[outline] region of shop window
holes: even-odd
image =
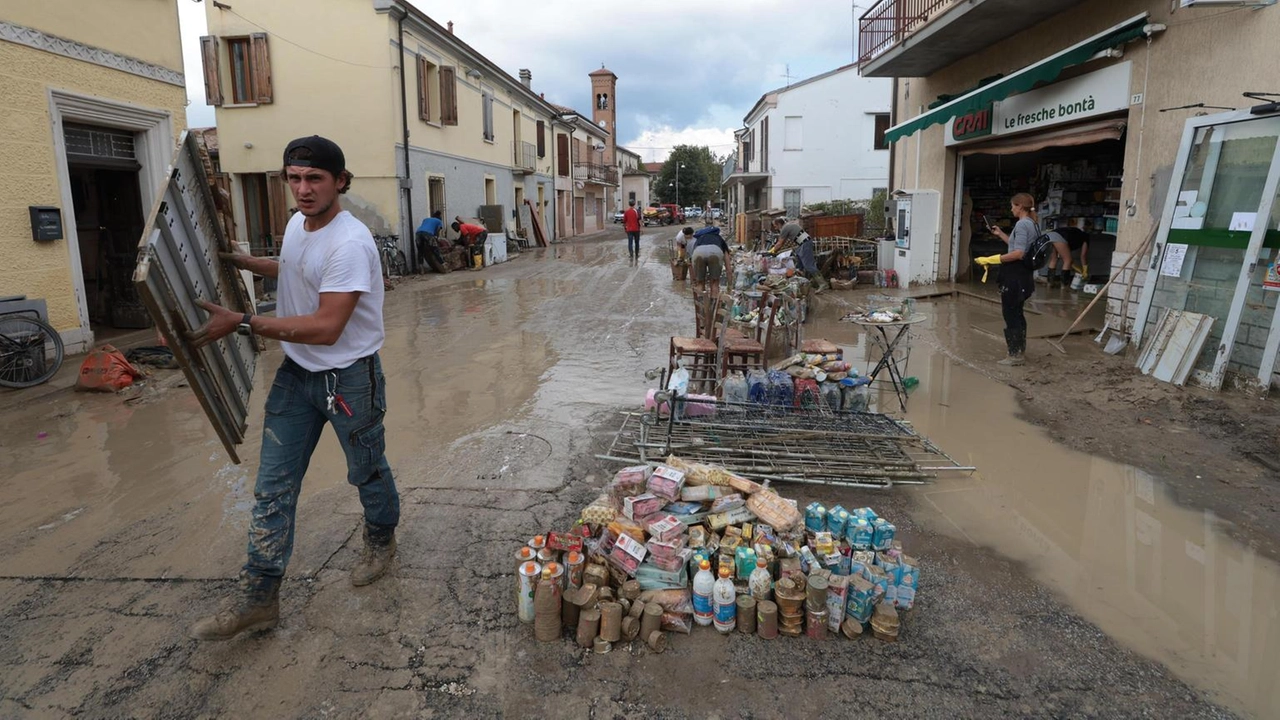
[[[890,126],[890,114],[876,114],[874,117],[874,130],[873,149],[878,150],[889,150],[889,144],[885,138],[886,133]]]

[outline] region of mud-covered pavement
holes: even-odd
[[[998,311],[949,303],[923,304],[932,319],[913,349],[909,373],[921,378],[906,415],[947,451],[981,470],[972,477],[950,477],[920,489],[885,492],[787,488],[793,498],[873,506],[896,521],[906,546],[922,558],[921,598],[898,643],[722,638],[710,631],[675,637],[665,655],[622,646],[605,656],[586,655],[569,642],[538,644],[514,614],[514,549],[537,530],[567,526],[614,468],[594,459],[616,427],[616,412],[643,397],[645,370],[666,364],[667,337],[691,324],[688,302],[663,261],[666,231],[647,234],[640,264],[628,264],[622,237],[553,246],[485,271],[409,280],[387,295],[388,451],[404,500],[397,572],[368,588],[352,589],[346,578],[358,547],[359,506],[334,438],[322,439],[299,504],[297,544],[282,596],[282,625],[273,632],[208,645],[187,639],[185,627],[228,592],[243,556],[258,436],[243,447],[244,466],[230,465],[189,390],[174,386],[143,394],[137,401],[58,392],[0,418],[4,470],[0,523],[0,717],[796,717],[903,716],[1206,717],[1280,715],[1276,566],[1220,532],[1212,517],[1174,505],[1150,475],[1066,449],[1016,417],[1014,393],[947,350],[971,314]],[[866,358],[866,343],[851,327],[836,322],[853,294],[822,299],[812,329]],[[260,426],[263,391],[281,356],[272,349],[258,380],[252,425]]]

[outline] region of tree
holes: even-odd
[[[672,150],[654,182],[654,194],[662,203],[677,203],[684,206],[702,206],[706,201],[719,199],[721,164],[706,146],[679,145]]]

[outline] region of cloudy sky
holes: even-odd
[[[731,150],[733,130],[763,92],[787,84],[787,75],[799,80],[852,62],[853,6],[848,0],[646,0],[636,3],[583,3],[579,0],[543,0],[535,5],[511,0],[411,0],[441,25],[453,20],[456,34],[512,75],[525,66],[532,70],[534,88],[553,102],[574,107],[589,115],[591,107],[588,73],[604,64],[618,76],[619,139],[649,161],[661,161],[673,145],[706,144],[718,155]],[[203,2],[178,0],[182,23],[191,126],[212,125],[215,113],[204,103],[198,37],[206,32]]]

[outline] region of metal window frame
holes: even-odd
[[[1154,297],[1177,201],[1196,133],[1201,128],[1276,118],[1274,114],[1260,115],[1246,109],[1190,118],[1186,121],[1157,234],[1151,255],[1133,333],[1134,342],[1140,347]],[[1221,388],[1232,352],[1247,297],[1248,286],[1259,259],[1280,181],[1280,140],[1278,140],[1263,188],[1256,221],[1244,253],[1235,291],[1217,351],[1213,368],[1206,377],[1199,377],[1200,385],[1214,389]],[[1280,330],[1277,326],[1280,310],[1279,305],[1272,322],[1259,370],[1259,379],[1264,388],[1269,386],[1271,373],[1276,361],[1276,351],[1280,346]]]
[[[201,326],[207,313],[196,304],[200,298],[239,312],[254,313],[255,307],[239,272],[219,259],[218,251],[230,252],[234,249],[223,231],[193,133],[184,130],[163,187],[152,208],[139,245],[139,257],[133,282],[233,462],[241,463],[235,447],[244,441],[258,351],[256,339],[234,333],[202,348],[192,347],[185,334]]]

